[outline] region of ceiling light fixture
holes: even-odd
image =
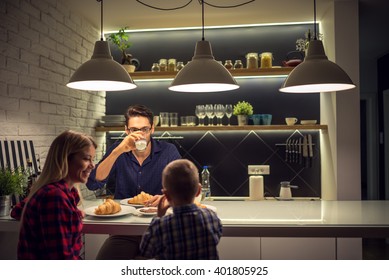
[[[316,0],[314,0],[314,40],[309,42],[308,46],[307,55],[302,63],[295,67],[288,76],[279,91],[287,93],[309,93],[330,92],[341,91],[355,88],[355,86],[350,78],[344,70],[335,63],[329,60],[325,54],[325,53],[322,41],[317,39],[316,24]]]
[[[93,54],[90,60],[81,65],[72,75],[67,86],[74,89],[93,91],[117,91],[133,89],[137,87],[126,70],[117,62],[113,60],[110,50],[108,42],[103,40],[103,0],[96,0],[101,3],[101,37],[100,41],[96,41]]]
[[[228,70],[221,64],[216,61],[213,56],[210,42],[204,40],[204,1],[201,0],[202,10],[202,40],[197,42],[196,45],[194,55],[191,61],[182,69],[178,73],[171,84],[168,90],[183,92],[213,92],[228,91],[237,89],[239,86]]]

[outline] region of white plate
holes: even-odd
[[[148,213],[149,212],[144,212],[141,210],[153,209],[157,210],[157,207],[141,207],[143,208],[139,208],[135,210],[137,213],[145,216],[153,216],[157,214],[157,211]]]
[[[217,208],[214,206],[205,204],[201,204],[207,207],[206,208],[211,210],[215,212],[216,214],[217,212]],[[172,214],[173,212],[173,210],[171,206],[167,211],[166,214]]]
[[[132,207],[122,207],[120,211],[118,213],[106,215],[98,215],[94,213],[94,212],[97,207],[98,206],[92,206],[94,207],[90,207],[84,210],[84,212],[88,215],[101,218],[109,218],[122,216],[130,214],[134,212],[136,208]]]
[[[128,198],[120,200],[120,204],[122,205],[131,206],[137,208],[144,207],[144,205],[140,204],[129,204],[128,201],[130,198]]]
[[[303,125],[313,125],[317,123],[317,120],[302,120],[299,122]]]

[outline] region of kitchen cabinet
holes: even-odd
[[[362,258],[360,238],[283,238],[279,237],[275,238],[267,237],[235,237],[223,236],[218,246],[219,256],[221,260],[306,260],[310,259],[315,260],[358,259]],[[90,260],[96,259],[97,254],[104,241],[110,236],[106,234],[85,234],[85,259]],[[339,246],[339,244],[344,244],[343,240],[352,240],[352,246]]]
[[[238,237],[225,237],[223,236],[220,241],[218,246],[219,256],[220,260],[261,260],[261,238],[257,237],[244,237],[246,238]]]
[[[336,260],[336,238],[279,238],[265,237],[261,239],[261,259],[270,260],[305,260],[309,259],[320,260]]]
[[[247,238],[239,237],[223,237],[220,242],[218,247],[220,259],[229,260],[306,260],[310,259],[317,260],[332,260],[336,259],[336,238],[283,238],[279,237],[275,238],[267,237],[251,237]]]

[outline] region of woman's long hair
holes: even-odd
[[[65,178],[68,174],[69,167],[68,164],[70,157],[90,146],[97,148],[97,144],[92,137],[86,134],[70,130],[68,130],[63,132],[54,139],[49,149],[42,172],[37,180],[32,187],[30,192],[28,195],[27,200],[22,213],[22,219],[28,202],[33,195],[42,187],[48,184],[57,182]]]

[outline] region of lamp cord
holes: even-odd
[[[316,0],[314,0],[314,40],[317,40],[317,36],[316,25]]]
[[[100,26],[101,32],[101,36],[100,40],[103,41],[104,41],[103,36],[104,38],[103,29],[103,0],[97,0],[95,1],[99,2],[101,7],[100,6],[101,12],[101,17],[100,21],[101,27]]]
[[[193,0],[190,0],[185,4],[184,5],[172,8],[162,8],[150,5],[151,4],[147,4],[139,0],[135,0],[139,3],[147,7],[155,9],[164,11],[168,11],[180,9],[185,7],[189,5]]]
[[[202,41],[206,40],[205,39],[204,32],[204,25],[205,27],[204,20],[204,0],[201,0],[202,8]]]
[[[207,2],[204,3],[207,4],[209,6],[216,8],[234,8],[242,6],[248,4],[252,2],[255,2],[255,0],[248,0],[250,1],[246,1],[246,2],[234,5],[226,6],[215,5]]]
[[[151,8],[164,11],[169,11],[174,10],[181,9],[189,5],[193,0],[190,0],[185,4],[181,6],[170,8],[164,8],[153,6],[149,4],[145,3],[140,0],[136,0],[136,2],[145,6]],[[255,2],[255,0],[251,0],[238,4],[227,6],[215,5],[204,1],[204,4],[216,8],[234,8],[242,6],[248,4],[252,2]],[[203,0],[198,0],[199,3],[202,4]]]

